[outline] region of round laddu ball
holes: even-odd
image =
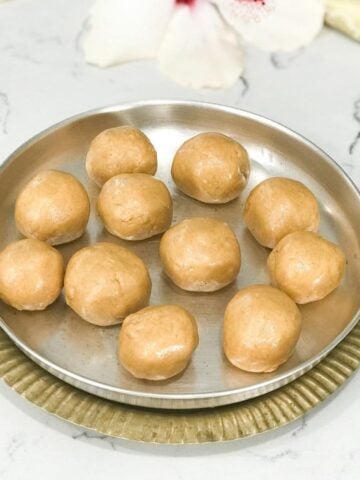
[[[9,244],[0,253],[0,299],[18,310],[43,310],[57,299],[61,292],[64,276],[64,265],[62,256],[56,249],[41,241],[34,239],[23,239]]]
[[[303,304],[323,299],[340,285],[345,269],[345,256],[341,249],[333,243],[312,232],[303,232],[299,231],[288,235],[282,239],[268,257],[267,263],[272,282],[276,286],[288,294],[297,304]]]
[[[301,329],[301,314],[295,302],[287,295],[278,289],[265,285],[254,285],[242,289],[235,295],[226,307],[224,318],[223,332],[224,352],[231,364],[240,369],[251,372],[273,372],[290,357],[298,341]]]
[[[243,218],[246,225],[257,241],[262,245],[269,248],[274,248],[277,243],[286,235],[299,230],[310,231],[317,231],[320,218],[318,204],[316,199],[310,190],[300,182],[291,179],[278,177],[274,177],[263,181],[254,188],[249,195],[245,204]]]
[[[86,190],[78,180],[71,174],[55,170],[46,170],[38,173],[27,183],[18,196],[15,205],[15,220],[18,230],[26,237],[41,240],[53,245],[58,245],[72,241],[83,235],[88,222],[90,211],[90,204]]]
[[[186,141],[178,150],[174,158],[171,171],[174,182],[181,191],[191,197],[206,203],[225,203],[235,199],[246,186],[250,172],[250,164],[248,154],[244,147],[230,137],[217,133],[202,133]]]
[[[136,128],[131,126],[122,126],[107,129],[103,131],[96,136],[91,143],[86,159],[86,169],[89,176],[94,182],[101,186],[108,180],[117,175],[125,173],[145,173],[150,175],[154,175],[157,169],[157,154],[155,149],[149,139],[143,132]]]
[[[81,249],[71,257],[66,270],[64,286],[66,303],[83,319],[93,324],[101,326],[108,326],[120,323],[126,316],[146,306],[149,300],[151,289],[151,281],[146,267],[142,260],[128,249],[112,243],[101,242]]]
[[[119,361],[132,375],[138,378],[150,380],[163,380],[175,376],[186,368],[199,341],[197,325],[193,316],[185,309],[176,305],[155,305],[143,309],[127,317],[124,321],[120,331],[119,342]]]
[[[99,214],[107,230],[112,234],[122,239],[129,240],[142,240],[153,236],[163,232],[168,229],[172,221],[173,208],[171,195],[163,182],[149,175],[143,174],[123,174],[114,177],[105,183],[99,195],[97,206]]]
[[[168,230],[163,236],[160,243],[160,255],[163,268],[168,277],[179,287],[185,290],[211,292],[222,288],[232,282],[239,272],[241,264],[241,256],[240,247],[234,232],[226,223],[216,219],[199,217],[186,219]]]

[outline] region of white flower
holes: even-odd
[[[104,67],[128,61],[149,58],[157,58],[161,70],[175,81],[185,86],[220,88],[228,87],[235,83],[243,71],[242,40],[253,44],[260,48],[271,51],[289,51],[309,44],[322,29],[324,14],[323,0],[96,0],[90,12],[89,28],[85,35],[83,46],[87,62]]]

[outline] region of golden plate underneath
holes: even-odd
[[[318,405],[342,386],[360,364],[360,324],[358,324],[346,338],[323,360],[311,370],[285,386],[262,396],[236,404],[211,409],[186,411],[155,410],[128,406],[100,398],[80,390],[60,380],[41,368],[21,352],[7,336],[0,329],[0,377],[19,394],[44,410],[72,423],[112,437],[145,442],[167,444],[183,444],[225,441],[254,436],[283,426],[297,419]]]

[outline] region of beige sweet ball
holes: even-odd
[[[246,225],[259,244],[273,249],[277,243],[286,235],[295,231],[301,230],[310,231],[317,231],[320,217],[317,200],[308,188],[300,182],[291,179],[278,177],[274,177],[263,181],[252,190],[247,199],[245,204],[243,217]]]
[[[121,126],[105,130],[96,136],[91,143],[86,159],[86,169],[90,178],[100,186],[115,175],[126,173],[145,173],[151,175],[155,174],[157,167],[157,154],[155,149],[149,139],[143,132],[136,128],[131,126]]]
[[[186,368],[199,341],[197,325],[194,317],[185,309],[176,305],[157,305],[145,308],[127,317],[124,321],[120,331],[119,342],[119,361],[131,374],[138,378],[150,380],[163,380],[175,376]]]
[[[146,306],[149,300],[151,289],[151,281],[146,267],[141,259],[129,250],[116,244],[103,242],[81,249],[71,257],[66,270],[64,286],[66,303],[83,319],[93,324],[101,326],[108,326],[119,323],[128,315]]]
[[[163,232],[171,225],[173,210],[171,195],[163,182],[149,175],[137,173],[138,174],[124,174],[113,177],[104,184],[98,198],[97,206],[99,214],[107,230],[112,234],[120,238],[128,240],[140,240],[148,238]]]
[[[284,237],[270,254],[267,263],[272,283],[285,292],[298,304],[303,304],[319,300],[325,297],[338,287],[341,282],[345,269],[345,255],[338,246],[314,233],[308,232],[295,232]]]
[[[180,288],[190,291],[202,291],[209,292],[221,289],[233,281],[239,272],[241,264],[241,256],[240,247],[234,232],[226,223],[216,219],[199,217],[186,219],[168,230],[163,236],[160,243],[160,255],[163,268],[168,277]]]
[[[243,146],[231,138],[220,133],[202,133],[186,141],[177,151],[173,161],[171,173],[174,181],[179,189],[189,196],[206,203],[225,203],[235,199],[246,186],[250,172],[250,164],[247,152]]]
[[[255,285],[241,289],[232,299],[225,309],[223,337],[225,355],[234,366],[240,369],[251,372],[270,372],[275,370],[291,356],[299,337],[301,329],[301,313],[293,300],[287,295],[278,289],[265,285]]]
[[[24,187],[17,198],[15,206],[15,220],[18,230],[26,237],[44,241],[52,245],[56,245],[72,241],[81,236],[86,228],[90,212],[90,205],[87,193],[81,183],[71,174],[55,170],[45,170],[35,175]]]
[[[63,285],[64,271],[64,265],[62,256],[56,249],[41,241],[34,239],[25,239],[11,243],[0,252],[0,298],[6,303],[19,310],[42,310],[55,301],[60,294]]]

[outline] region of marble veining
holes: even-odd
[[[243,97],[244,97],[248,94],[250,86],[248,79],[243,75],[239,77],[239,81],[237,83],[238,90],[237,95],[235,102],[234,102],[236,106],[241,106],[242,100],[243,102]]]
[[[272,64],[275,68],[282,69],[289,67],[289,65],[293,62],[304,52],[305,48],[299,48],[299,49],[293,52],[280,52],[274,53],[270,55],[270,60]]]
[[[2,133],[5,134],[7,133],[8,120],[10,112],[10,107],[8,97],[6,93],[2,92],[0,92],[0,125]]]
[[[0,477],[1,479],[5,477],[7,472],[11,465],[17,462],[20,453],[24,450],[25,442],[19,434],[12,434],[9,438],[5,447],[5,452],[6,456],[4,461],[0,465]]]
[[[116,439],[114,439],[106,435],[99,434],[95,432],[87,431],[81,431],[83,432],[79,432],[72,434],[72,438],[75,440],[81,439],[85,439],[89,441],[100,441],[106,444],[113,450],[117,450],[116,441]]]
[[[14,460],[17,451],[23,448],[25,443],[24,441],[19,434],[17,434],[11,436],[7,447],[7,451],[8,457],[10,460]]]
[[[261,459],[262,461],[273,463],[278,461],[286,457],[291,459],[294,460],[298,458],[299,457],[299,453],[289,448],[274,454],[267,454],[251,451],[253,450],[247,449],[247,453]]]
[[[58,35],[52,35],[54,36],[39,37],[36,39],[36,43],[41,44],[45,44],[54,43],[58,45],[62,45],[63,43],[62,38]]]
[[[82,53],[82,43],[83,37],[85,33],[88,28],[89,24],[89,17],[86,17],[82,22],[78,33],[75,38],[75,48],[77,51]]]
[[[27,45],[19,43],[21,44],[9,44],[4,46],[1,51],[6,53],[14,59],[17,59],[21,61],[25,61],[33,64],[38,65],[41,63],[35,56],[35,51],[30,53]]]
[[[307,421],[307,417],[305,414],[300,420],[300,425],[291,433],[292,437],[297,437],[298,435],[303,434],[308,425]]]
[[[107,435],[104,435],[98,434],[95,432],[85,431],[81,431],[83,432],[78,432],[72,435],[72,437],[75,441],[76,440],[80,438],[95,439],[101,440],[109,438]]]
[[[354,139],[351,143],[349,147],[349,151],[350,155],[354,154],[357,148],[360,143],[360,98],[354,102],[353,117],[353,118],[358,125],[359,126],[359,130]]]

